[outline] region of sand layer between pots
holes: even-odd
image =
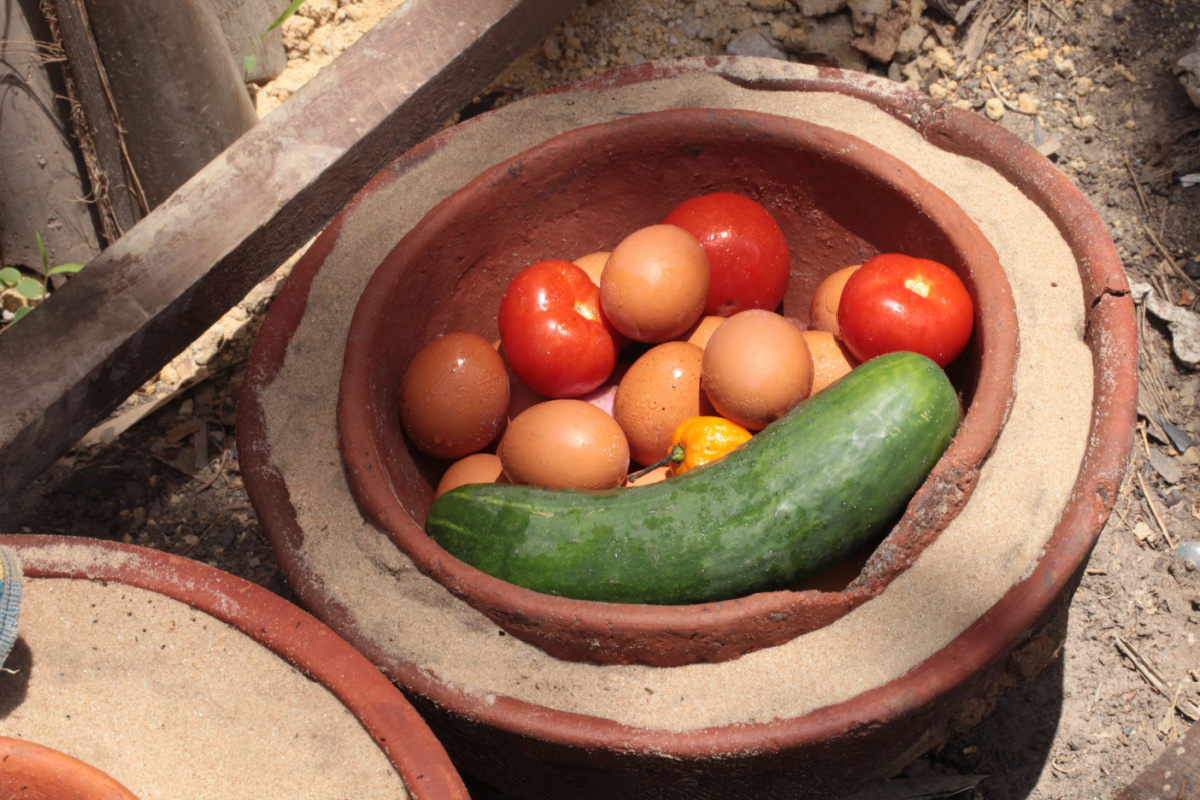
[[[1112,242],[1081,194],[1032,150],[998,128],[877,78],[779,62],[739,58],[690,60],[622,70],[479,117],[418,149],[376,178],[316,243],[278,298],[259,338],[238,414],[244,473],[256,507],[297,594],[418,699],[460,762],[494,780],[553,776],[542,797],[601,797],[615,785],[653,787],[656,797],[829,796],[887,774],[933,745],[963,702],[987,688],[1010,649],[1038,629],[1069,594],[1111,506],[1128,455],[1136,395],[1132,306]],[[509,635],[422,573],[359,514],[340,468],[335,419],[342,346],[351,312],[373,268],[433,205],[488,167],[564,130],[649,110],[686,107],[740,108],[804,119],[852,133],[900,159],[948,195],[978,224],[998,252],[1016,301],[1021,343],[1011,415],[965,508],[920,558],[877,597],[825,628],[729,662],[671,668],[593,665],[560,661]]]
[[[27,576],[17,643],[0,678],[0,735],[37,743],[69,755],[110,775],[141,800],[195,800],[247,798],[423,797],[465,799],[467,795],[441,747],[406,700],[349,645],[298,608],[252,584],[184,558],[107,542],[34,536],[0,538],[16,548]],[[284,658],[285,654],[309,670],[309,676]]]
[[[390,252],[363,291],[349,330],[338,408],[341,451],[351,491],[365,512],[419,567],[510,633],[563,659],[660,666],[728,660],[827,625],[876,595],[931,542],[963,505],[1008,413],[1018,341],[1012,296],[993,247],[953,201],[898,160],[854,136],[796,119],[729,109],[678,109],[629,117],[564,133],[488,170],[432,210]],[[976,304],[975,328],[971,345],[950,370],[969,409],[954,441],[905,513],[848,587],[770,591],[698,605],[668,606],[589,602],[549,596],[496,579],[452,557],[425,535],[422,525],[445,463],[425,456],[402,434],[398,408],[399,386],[407,365],[420,347],[443,333],[462,331],[497,340],[496,315],[505,288],[516,273],[537,261],[612,249],[624,234],[660,221],[672,207],[690,197],[717,191],[733,191],[758,200],[780,224],[792,255],[792,275],[781,311],[806,322],[813,293],[825,276],[882,252],[900,252],[945,263],[962,276]]]

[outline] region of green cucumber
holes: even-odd
[[[841,560],[882,532],[901,512],[949,444],[958,426],[959,406],[956,393],[942,370],[927,357],[904,351],[874,358],[784,415],[724,459],[647,487],[595,492],[552,490],[508,484],[472,484],[446,492],[433,503],[426,521],[426,533],[451,555],[493,576],[539,592],[583,600],[670,605],[718,601],[786,587]]]

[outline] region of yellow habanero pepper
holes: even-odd
[[[686,419],[676,427],[672,437],[672,470],[675,475],[680,475],[693,468],[719,459],[740,446],[752,437],[751,432],[739,425],[721,417],[713,416],[694,416]]]
[[[704,464],[718,460],[737,448],[753,436],[750,431],[724,418],[713,416],[694,416],[686,419],[677,426],[672,436],[670,451],[664,458],[629,476],[629,483],[633,484],[637,479],[662,466],[671,465],[671,476],[677,476]]]

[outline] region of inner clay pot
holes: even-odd
[[[434,208],[388,255],[365,288],[349,330],[338,405],[340,448],[350,488],[363,511],[418,567],[511,634],[565,660],[660,666],[722,661],[784,642],[833,622],[875,595],[917,558],[964,505],[1008,413],[1017,351],[1017,325],[1013,297],[994,250],[978,228],[952,200],[902,162],[849,134],[801,121],[747,111],[684,109],[638,115],[565,133],[491,169]],[[691,196],[719,191],[739,192],[761,202],[779,223],[789,243],[792,276],[780,312],[806,322],[814,290],[828,274],[883,252],[900,252],[945,263],[964,280],[975,304],[975,329],[967,350],[948,370],[967,410],[956,437],[893,529],[871,551],[797,587],[720,602],[679,606],[632,605],[582,601],[541,594],[494,578],[450,556],[424,534],[423,524],[439,478],[449,464],[421,453],[403,434],[398,415],[398,387],[409,361],[422,346],[445,332],[463,331],[498,340],[496,312],[510,278],[535,261],[609,250],[634,229],[659,222],[671,208]]]
[[[105,773],[71,756],[34,743],[7,737],[0,737],[0,796],[9,800],[139,800],[132,793]]]

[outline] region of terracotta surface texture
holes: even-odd
[[[61,752],[32,743],[7,737],[0,737],[0,796],[10,800],[138,800],[135,796],[116,781],[100,770]]]

